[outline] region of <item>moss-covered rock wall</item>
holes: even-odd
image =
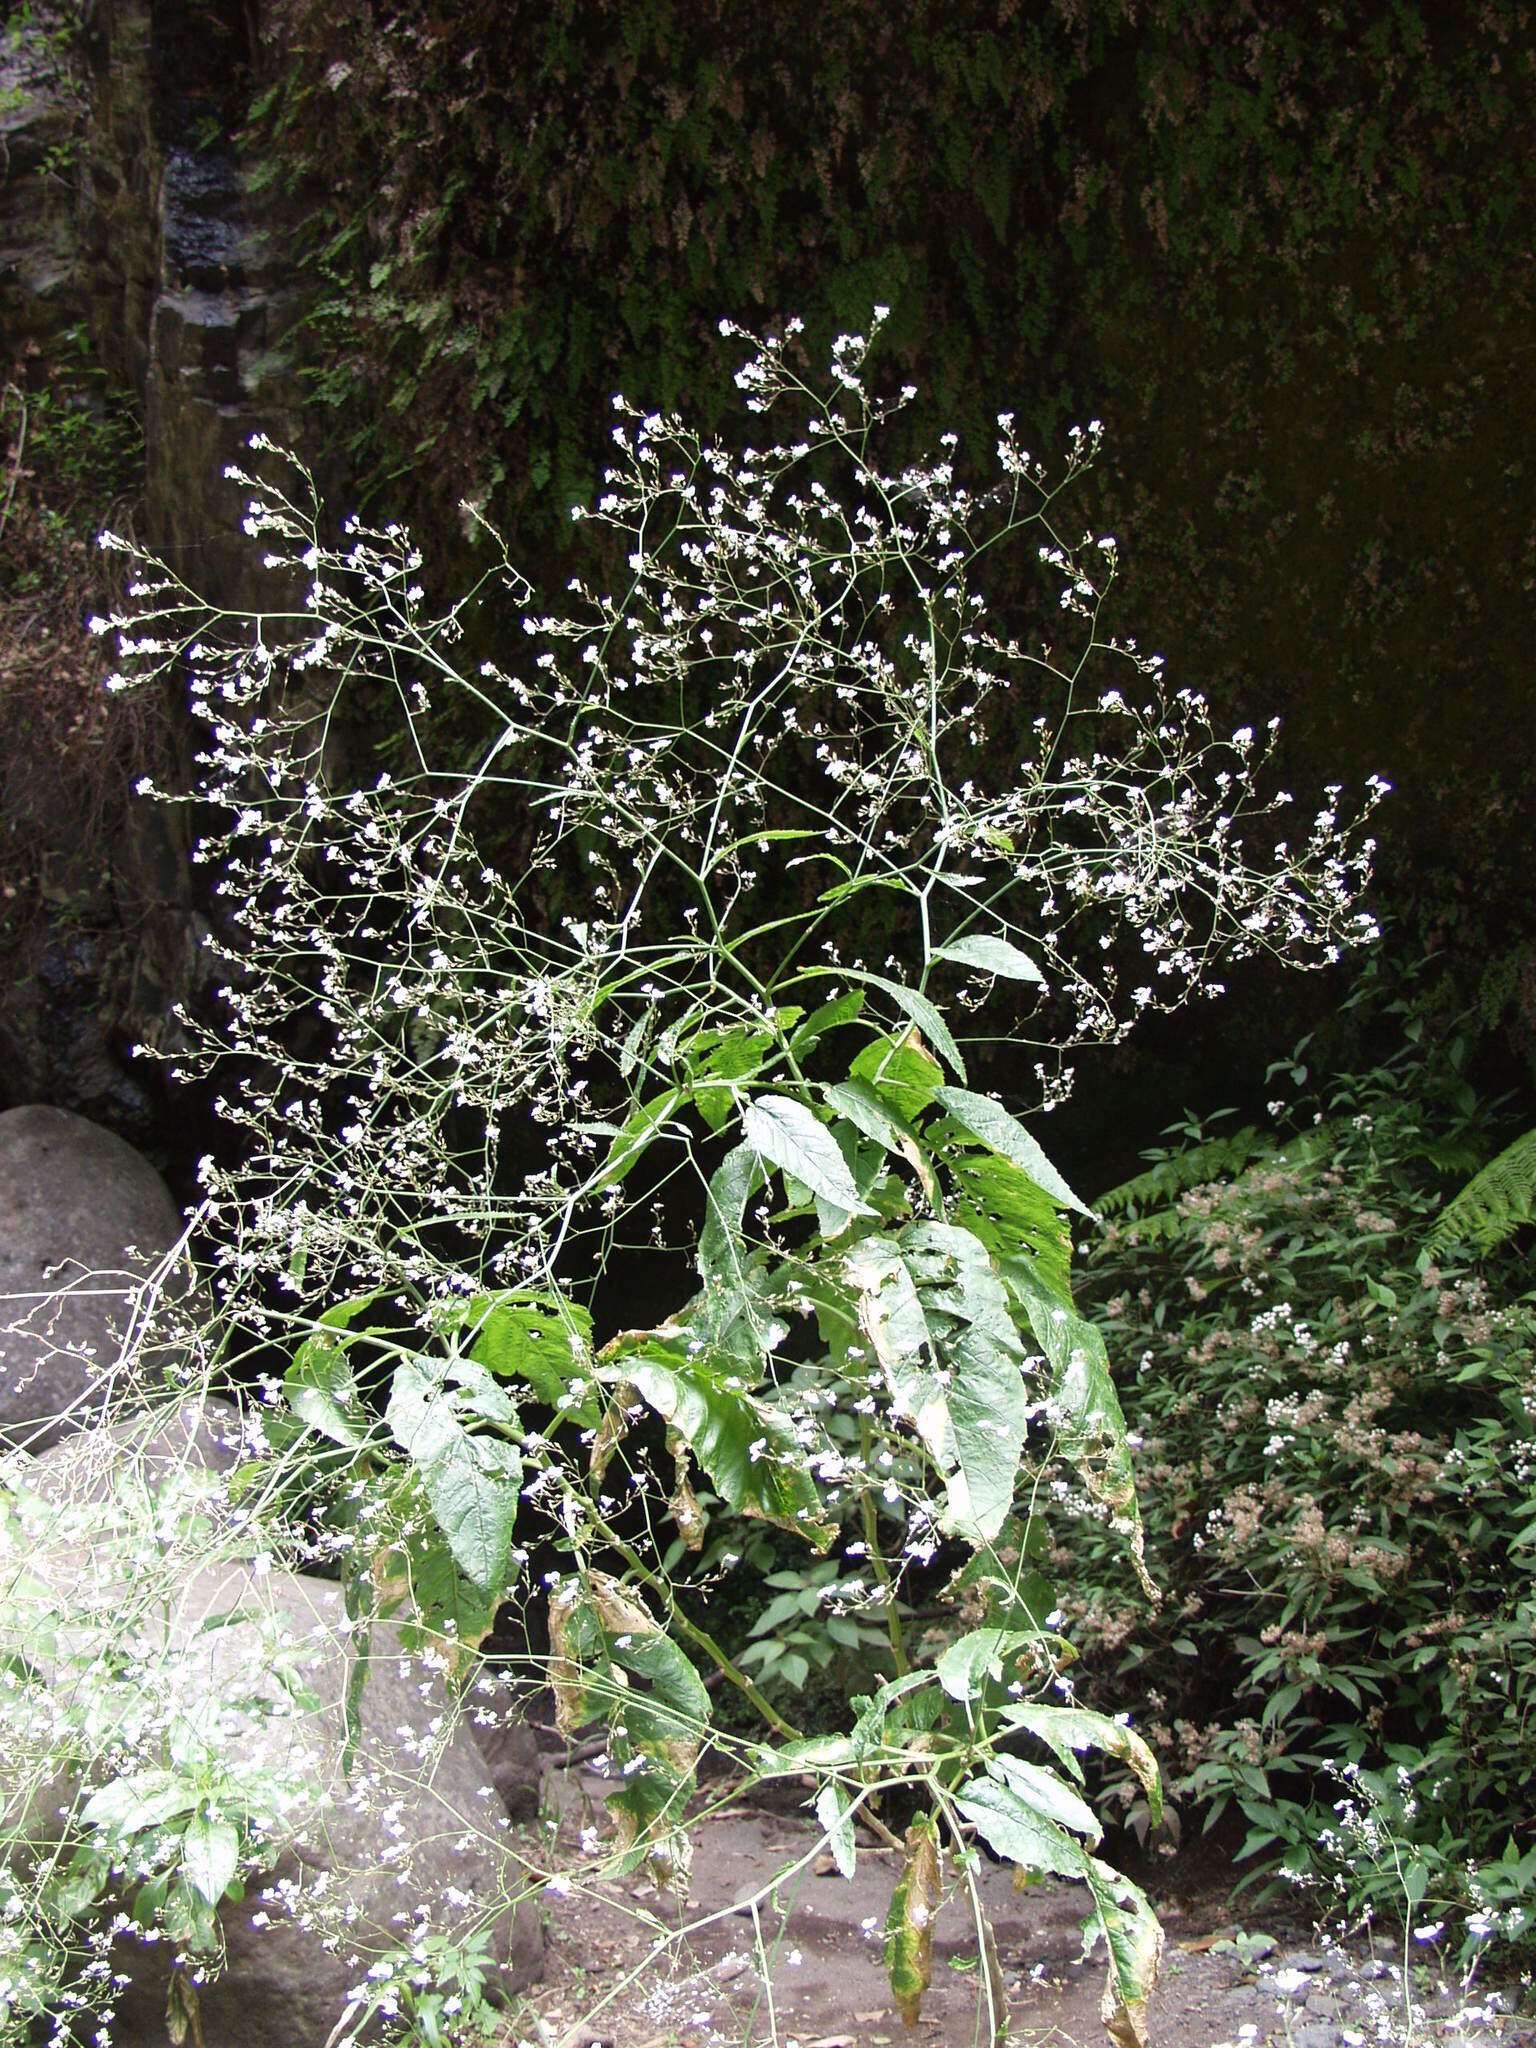
[[[1324,5],[874,0],[742,8],[726,0],[535,0],[535,4],[272,0],[252,136],[261,175],[308,195],[311,384],[362,477],[426,473],[445,530],[459,496],[486,497],[535,555],[557,546],[562,508],[591,489],[612,389],[721,417],[731,396],[718,316],[768,323],[802,312],[813,342],[888,301],[891,370],[920,384],[926,425],[954,424],[985,452],[994,411],[1011,405],[1045,442],[1088,410],[1105,418],[1112,450],[1096,515],[1118,526],[1130,562],[1124,616],[1233,710],[1284,712],[1298,777],[1383,771],[1399,784],[1389,852],[1433,924],[1457,924],[1486,951],[1513,941],[1530,850],[1532,711],[1527,625],[1536,562],[1531,421],[1533,38],[1528,6]]]

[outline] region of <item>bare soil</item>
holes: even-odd
[[[550,1889],[547,1978],[514,2020],[515,2036],[537,2048],[836,2048],[983,2048],[993,2040],[967,1888],[951,1870],[934,1928],[932,1984],[910,2033],[893,2009],[883,1961],[884,1924],[899,1856],[862,1838],[852,1879],[840,1876],[806,1815],[757,1810],[698,1822],[687,1907],[643,1881],[595,1882],[581,1847],[602,1841],[604,1781],[557,1770],[546,1781],[546,1825],[569,1871]],[[1241,1924],[1208,1866],[1192,1887],[1176,1862],[1154,1894],[1168,1942],[1149,2032],[1153,2048],[1346,2048],[1409,2043],[1428,2048],[1536,2048],[1536,2023],[1514,2019],[1482,1987],[1457,1984],[1429,1949],[1416,1956],[1406,1996],[1400,1954],[1332,1941],[1295,1919],[1249,1907]],[[1007,1870],[989,1863],[977,1875],[986,1912],[993,1925],[1014,2048],[1102,2048],[1103,1953],[1082,1959],[1082,1891],[1053,1881],[1016,1889]]]

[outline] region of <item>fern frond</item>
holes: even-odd
[[[1508,1240],[1520,1226],[1536,1219],[1536,1128],[1514,1141],[1476,1174],[1442,1210],[1425,1242],[1425,1250],[1432,1253],[1463,1243],[1484,1254]]]
[[[1213,1138],[1160,1159],[1151,1168],[1098,1196],[1093,1207],[1106,1218],[1132,1212],[1139,1216],[1147,1210],[1169,1203],[1190,1189],[1242,1171],[1260,1151],[1272,1149],[1272,1141],[1261,1136],[1255,1126],[1245,1126],[1231,1135]]]

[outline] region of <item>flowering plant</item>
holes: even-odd
[[[305,472],[263,442],[247,520],[286,599],[253,619],[218,615],[158,564],[139,563],[134,617],[115,620],[126,680],[183,660],[209,733],[197,792],[228,980],[217,1029],[189,1020],[183,1072],[242,1074],[218,1105],[244,1156],[203,1169],[221,1331],[282,1351],[270,1440],[286,1456],[318,1446],[341,1470],[321,1517],[359,1618],[396,1610],[462,1658],[504,1603],[547,1594],[548,1670],[562,1730],[604,1725],[620,1863],[686,1889],[688,1803],[712,1717],[700,1662],[747,1700],[762,1733],[740,1752],[754,1778],[816,1774],[815,1813],[841,1868],[884,1799],[909,1816],[886,1942],[896,2004],[916,2017],[948,1871],[979,1910],[974,1848],[1082,1882],[1110,1960],[1104,2017],[1118,2040],[1140,2042],[1161,1939],[1144,1897],[1096,1856],[1101,1826],[1076,1789],[1088,1747],[1123,1758],[1157,1808],[1158,1778],[1137,1735],[1074,1702],[1052,1592],[1034,1566],[1036,1507],[1053,1487],[1090,1503],[1141,1570],[1131,1460],[1101,1338],[1072,1303],[1070,1218],[1088,1212],[1009,1105],[974,1086],[967,1062],[1003,1045],[1017,1107],[1049,1107],[1070,1085],[1073,1048],[1120,1040],[1143,1012],[1217,990],[1220,965],[1261,948],[1316,966],[1371,930],[1357,903],[1372,844],[1330,799],[1297,845],[1249,846],[1290,798],[1258,790],[1266,744],[1246,728],[1218,741],[1203,700],[1101,627],[1116,545],[1066,533],[1061,495],[1092,461],[1098,428],[1073,435],[1064,481],[1052,482],[1001,416],[993,486],[962,482],[952,436],[931,462],[886,464],[887,424],[904,402],[870,388],[867,336],[839,339],[825,390],[801,377],[792,322],[783,339],[751,343],[738,383],[767,440],[731,451],[618,400],[613,463],[590,522],[613,579],[543,613],[504,560],[448,611],[430,609],[408,535],[351,521],[334,546]],[[884,1627],[888,1663],[845,1734],[799,1730],[677,1598],[710,1511],[775,1524],[851,1568],[831,1582],[839,1609]],[[1054,638],[1038,646],[994,625],[975,576],[989,549],[1029,541],[1053,590]],[[679,1212],[694,1216],[693,1273],[662,1317],[628,1328],[602,1279],[636,1248],[660,1264]],[[976,1618],[928,1669],[914,1666],[899,1595],[915,1583],[962,1586]],[[345,719],[358,697],[399,717],[392,769],[349,776]],[[464,656],[498,592],[517,603],[527,658]],[[988,1946],[979,1986],[992,2039],[1005,2025],[1005,1987]],[[484,735],[468,763],[442,693],[473,706]],[[536,1518],[557,1568],[530,1569]],[[488,830],[518,861],[476,849]]]
[[[1123,1365],[1119,1390],[1141,1449],[1151,1567],[1170,1595],[1155,1618],[1125,1596],[1116,1556],[1092,1527],[1063,1535],[1064,1601],[1095,1684],[1123,1703],[1134,1665],[1138,1719],[1169,1780],[1169,1820],[1241,1818],[1238,1853],[1258,1876],[1319,1885],[1353,1918],[1382,1914],[1455,1929],[1466,1960],[1491,1941],[1529,1943],[1529,1913],[1521,1898],[1536,1851],[1536,1773],[1527,1731],[1536,1691],[1528,1553],[1536,1534],[1536,1389],[1532,1383],[1533,1298],[1517,1255],[1469,1261],[1460,1245],[1434,1242],[1445,1193],[1496,1146],[1492,1121],[1465,1078],[1467,1039],[1415,998],[1396,997],[1401,1047],[1381,1068],[1313,1085],[1273,1133],[1249,1127],[1172,1148],[1134,1181],[1100,1198],[1107,1222],[1084,1283]],[[1119,1788],[1143,1834],[1151,1820],[1136,1784]],[[1300,1056],[1273,1071],[1310,1082]]]

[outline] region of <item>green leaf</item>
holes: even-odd
[[[817,1819],[828,1841],[828,1846],[840,1875],[849,1880],[854,1879],[856,1864],[856,1844],[853,1825],[849,1817],[850,1799],[842,1787],[833,1781],[823,1785],[816,1798],[815,1809]]]
[[[360,1447],[368,1434],[368,1422],[344,1351],[334,1338],[319,1336],[304,1341],[284,1377],[284,1392],[289,1408],[307,1427],[337,1445],[350,1449]]]
[[[1023,1348],[1003,1287],[982,1244],[968,1232],[951,1226],[925,1223],[911,1226],[896,1239],[865,1238],[844,1259],[841,1272],[857,1296],[860,1325],[872,1345],[890,1390],[895,1416],[910,1423],[945,1478],[949,1498],[944,1525],[975,1543],[988,1542],[998,1533],[1010,1512],[1027,1422],[1022,1366]]]
[[[996,1854],[1023,1870],[1085,1881],[1090,1857],[1080,1842],[1054,1819],[1038,1811],[1013,1786],[990,1775],[979,1775],[961,1786],[955,1796],[957,1807]]]
[[[743,1119],[744,1136],[761,1158],[803,1183],[812,1193],[850,1216],[869,1216],[875,1214],[860,1198],[847,1164],[833,1136],[805,1104],[787,1096],[760,1096],[747,1106]]]
[[[198,1814],[189,1822],[182,1840],[181,1862],[186,1879],[210,1906],[218,1904],[238,1869],[240,1841],[238,1830],[232,1823]]]
[[[928,1039],[962,1082],[967,1079],[963,1059],[940,1012],[928,997],[902,984],[863,968],[804,968],[806,975],[837,977],[880,989]]]
[[[917,1118],[931,1103],[942,1078],[942,1069],[914,1031],[898,1039],[881,1036],[862,1049],[852,1062],[850,1079],[867,1081],[877,1094],[910,1121]]]
[[[1010,1113],[992,1098],[949,1086],[940,1086],[935,1092],[937,1099],[957,1123],[1001,1157],[1008,1159],[1059,1205],[1087,1216],[1092,1214],[1067,1184],[1035,1140]]]
[[[730,1084],[748,1081],[760,1071],[775,1042],[771,1032],[740,1026],[724,1034],[702,1034],[682,1050],[692,1053],[711,1036],[719,1041],[697,1068],[693,1090],[693,1101],[711,1130],[722,1130],[734,1111],[737,1096]]]
[[[393,1436],[414,1462],[434,1515],[459,1566],[476,1585],[492,1593],[506,1585],[522,1468],[516,1446],[500,1438],[469,1434],[459,1417],[464,1395],[422,1364],[408,1359],[397,1366],[385,1419]]]
[[[590,1378],[592,1367],[592,1323],[589,1311],[554,1291],[513,1290],[476,1296],[451,1306],[435,1318],[441,1328],[453,1329],[469,1339],[469,1356],[500,1378],[524,1381],[546,1404],[589,1420],[590,1402],[573,1406],[569,1383],[574,1379]]]
[[[935,1664],[935,1674],[947,1695],[963,1705],[981,1699],[989,1681],[995,1684],[1003,1680],[1005,1659],[1014,1651],[1034,1639],[1032,1633],[986,1628],[967,1633],[945,1651]]]
[[[830,1031],[856,1019],[862,1011],[866,999],[863,990],[852,990],[819,1006],[811,1012],[793,1033],[789,1041],[789,1052],[797,1057],[812,1050]]]
[[[857,895],[876,889],[888,890],[906,896],[912,896],[916,893],[909,884],[898,878],[882,874],[865,873],[832,885],[817,897],[818,904],[830,906],[839,904]]]
[[[1051,1398],[1059,1417],[1059,1446],[1077,1467],[1087,1489],[1128,1526],[1133,1567],[1149,1598],[1157,1598],[1143,1563],[1143,1539],[1135,1491],[1134,1469],[1123,1415],[1113,1383],[1102,1336],[1072,1308],[1045,1290],[1036,1274],[1021,1262],[1001,1261],[998,1268],[1010,1290],[1023,1305],[1034,1334],[1052,1370]]]
[[[195,1810],[201,1797],[183,1776],[156,1766],[113,1781],[91,1793],[80,1813],[85,1824],[125,1836],[159,1826]]]
[[[712,1176],[706,1194],[706,1214],[698,1249],[698,1268],[706,1284],[714,1283],[733,1291],[741,1287],[745,1272],[745,1253],[742,1237],[742,1220],[747,1202],[767,1181],[756,1146],[744,1142],[729,1151]]]
[[[614,1135],[604,1164],[591,1184],[591,1192],[598,1192],[623,1180],[656,1137],[660,1128],[683,1100],[683,1091],[673,1086],[637,1108]]]
[[[1162,1819],[1163,1804],[1161,1781],[1154,1754],[1140,1736],[1123,1724],[1091,1710],[1016,1702],[1002,1708],[1000,1717],[1005,1725],[1029,1732],[1048,1747],[1081,1782],[1082,1772],[1076,1757],[1084,1750],[1095,1749],[1128,1763],[1146,1794],[1153,1827]]]
[[[954,1187],[952,1221],[970,1230],[1000,1262],[1015,1258],[1029,1263],[1049,1292],[1071,1303],[1071,1233],[1060,1204],[1029,1175],[1010,1160],[962,1141],[947,1160]],[[930,1125],[925,1135],[936,1150],[964,1134],[952,1118]]]
[[[998,1755],[989,1760],[988,1769],[993,1776],[1001,1779],[1036,1815],[1096,1844],[1101,1840],[1103,1830],[1096,1816],[1083,1800],[1053,1771],[1012,1756]]]
[[[977,934],[934,947],[930,957],[963,965],[1003,978],[1045,986],[1045,977],[1036,963],[1018,948],[1000,937]]]
[[[823,1097],[831,1107],[855,1126],[863,1135],[891,1152],[903,1152],[908,1144],[916,1146],[918,1134],[901,1112],[885,1101],[868,1081],[855,1077],[846,1082],[828,1085],[822,1089]]]
[[[710,1354],[689,1355],[685,1349],[654,1335],[639,1335],[633,1345],[605,1354],[600,1377],[614,1385],[628,1383],[685,1443],[724,1502],[738,1512],[785,1527],[824,1548],[831,1535],[819,1495],[788,1419],[756,1398],[742,1385],[736,1359],[715,1360]]]

